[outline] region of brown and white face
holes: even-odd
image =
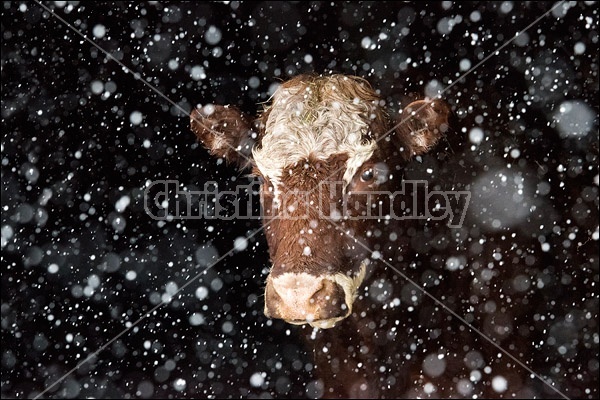
[[[360,78],[340,75],[322,76],[302,75],[282,84],[273,95],[271,104],[254,123],[233,107],[211,106],[193,110],[191,117],[191,127],[201,142],[215,155],[242,166],[251,166],[253,173],[262,179],[261,196],[266,234],[272,265],[265,287],[265,315],[295,324],[308,324],[321,328],[329,328],[352,313],[352,306],[369,264],[368,254],[355,245],[353,238],[334,228],[333,223],[354,235],[361,236],[369,229],[372,220],[344,219],[340,212],[344,196],[355,191],[381,190],[394,187],[393,175],[397,166],[407,162],[412,156],[424,153],[437,142],[447,124],[448,109],[441,103],[414,102],[405,109],[402,116],[403,123],[387,137],[379,140],[391,126],[380,106],[380,99],[366,81]]]

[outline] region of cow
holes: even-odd
[[[469,373],[482,362],[483,356],[472,348],[473,340],[460,328],[454,336],[443,328],[447,322],[434,314],[432,307],[408,311],[393,301],[400,299],[409,303],[421,294],[392,270],[381,266],[374,254],[396,265],[406,265],[407,234],[411,221],[386,218],[362,218],[369,208],[387,202],[385,194],[401,187],[403,169],[411,160],[430,151],[448,131],[449,107],[440,99],[412,101],[394,118],[388,114],[384,102],[366,80],[355,76],[333,75],[300,75],[280,84],[262,113],[256,118],[249,117],[235,107],[211,104],[197,107],[191,112],[191,129],[210,153],[251,172],[259,179],[264,228],[271,262],[264,292],[264,311],[266,316],[302,326],[303,336],[312,346],[315,358],[315,372],[319,379],[315,385],[315,396],[361,398],[442,395],[464,396],[497,394],[487,384],[477,391]],[[364,194],[377,193],[375,200],[362,204],[358,195],[350,208],[344,207],[355,193]]]
[[[403,165],[413,156],[424,154],[438,141],[447,127],[448,108],[441,102],[415,101],[406,108],[405,115],[411,117],[389,136],[390,124],[378,96],[366,81],[358,77],[338,75],[324,76],[302,75],[283,83],[274,94],[272,103],[253,124],[236,107],[212,106],[195,109],[191,116],[191,127],[201,142],[215,155],[239,165],[252,166],[252,172],[263,181],[261,194],[272,265],[265,289],[265,314],[295,324],[309,324],[315,327],[328,328],[350,315],[357,290],[363,282],[368,261],[363,251],[356,251],[351,238],[331,233],[330,227],[318,220],[345,194],[376,189],[380,192],[393,187]],[[367,231],[364,221],[355,224],[345,223],[354,235]],[[291,191],[305,193],[303,201],[295,203],[293,213],[287,203],[296,201]],[[323,190],[315,190],[324,182],[341,183],[329,186],[330,196],[323,196]],[[278,210],[285,212],[285,218],[278,215]]]

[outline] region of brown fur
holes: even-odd
[[[235,107],[218,105],[199,108],[194,109],[190,116],[190,125],[198,140],[215,156],[224,158],[229,163],[234,163],[240,166],[246,167],[250,161],[252,147],[254,146],[256,134],[251,130],[251,120]]]
[[[306,272],[316,275],[340,272],[347,267],[336,261],[343,257],[342,239],[339,234],[332,233],[320,215],[329,213],[327,199],[320,194],[321,189],[319,185],[327,178],[333,181],[341,181],[342,167],[346,159],[345,155],[335,155],[326,160],[306,160],[286,169],[282,182],[283,186],[287,188],[280,208],[288,211],[289,218],[278,218],[271,221],[267,214],[264,222],[270,221],[267,230],[267,238],[273,266],[271,274],[278,275],[285,272]],[[272,198],[265,193],[263,205],[265,210],[272,208]],[[311,256],[307,257],[302,254],[305,246],[312,248]],[[335,191],[334,196],[341,197],[341,187],[330,187]],[[303,199],[299,199],[294,194],[294,190],[308,195]],[[294,207],[294,211],[289,212],[290,207]],[[340,268],[334,271],[330,268]],[[314,231],[311,235],[308,230]]]
[[[405,145],[410,157],[417,155],[421,155],[431,150],[431,149],[443,135],[448,128],[448,123],[449,111],[446,105],[439,100],[431,102],[420,100],[412,103],[405,108],[402,114],[396,133],[401,144]]]
[[[266,226],[265,230],[273,267],[269,279],[288,272],[319,275],[341,273],[351,275],[356,272],[361,262],[370,255],[349,236],[333,228],[328,220],[330,203],[341,205],[343,198],[341,185],[332,186],[328,197],[320,196],[319,185],[323,182],[342,182],[348,154],[329,154],[326,159],[311,155],[283,168],[279,184],[285,191],[278,208],[273,208],[273,191],[267,175],[261,191]],[[324,397],[397,397],[421,379],[419,363],[406,360],[411,353],[411,332],[405,332],[412,316],[391,316],[361,290],[351,314],[334,328],[319,331],[313,336],[312,328],[306,327],[306,339],[314,349],[317,374],[324,385]],[[434,146],[447,128],[448,108],[441,102],[414,102],[406,108],[398,125],[393,126],[384,109],[380,107],[379,97],[366,81],[358,77],[302,75],[283,83],[279,89],[300,94],[301,99],[310,87],[307,111],[301,116],[303,123],[309,124],[317,118],[311,111],[334,106],[335,102],[343,102],[341,106],[358,113],[357,117],[368,123],[369,131],[363,133],[362,140],[376,140],[388,136],[378,142],[372,157],[357,170],[348,185],[349,190],[397,190],[400,181],[395,171],[407,162],[410,157],[424,153]],[[205,115],[199,110],[192,112],[192,129],[203,144],[214,154],[233,162],[241,161],[232,150],[245,143],[253,124],[237,110],[216,105],[214,114]],[[386,259],[395,260],[404,252],[407,241],[401,237],[391,243],[386,240],[391,232],[401,234],[409,228],[394,221],[390,224],[375,220],[351,219],[336,222],[341,228],[374,250],[380,250]],[[392,296],[400,298],[404,285],[394,273],[384,268],[372,268],[362,287],[368,287],[380,278],[394,284]],[[359,179],[363,171],[380,162],[386,163],[396,178],[380,184],[363,182]],[[254,124],[258,131],[258,147],[267,133],[273,107],[268,106]],[[280,301],[271,293],[266,293],[265,302]],[[284,209],[290,218],[275,218]],[[311,249],[310,257],[302,253],[305,246]],[[396,318],[401,319],[405,325],[397,326]],[[295,190],[306,194],[300,199]],[[276,92],[273,100],[276,104],[279,98]],[[228,146],[222,147],[223,140],[228,140]],[[262,173],[255,167],[255,174]],[[332,293],[339,289],[332,287]]]

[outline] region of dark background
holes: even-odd
[[[2,322],[2,397],[33,397],[201,272],[261,226],[257,221],[181,220],[157,222],[144,213],[142,191],[152,180],[173,179],[193,190],[211,179],[225,189],[247,181],[244,174],[214,159],[194,141],[187,116],[32,1],[2,3]],[[473,197],[464,226],[457,230],[424,221],[423,230],[412,238],[416,270],[469,275],[472,268],[484,265],[501,271],[493,285],[506,285],[506,303],[497,305],[511,315],[511,292],[528,320],[510,333],[530,337],[532,353],[516,355],[573,397],[598,397],[598,5],[579,2],[558,8],[442,95],[453,110],[453,129],[436,153],[408,166],[407,177],[426,178],[440,189],[471,189]],[[198,103],[234,104],[250,114],[260,109],[278,83],[301,72],[336,72],[363,76],[379,89],[393,114],[411,99],[434,95],[556,4],[552,2],[312,2],[147,3],[109,2],[43,2],[185,110]],[[44,395],[48,397],[312,397],[316,395],[311,359],[296,337],[297,328],[263,317],[262,287],[269,267],[264,235],[260,232],[113,343]],[[557,394],[538,388],[543,397]]]

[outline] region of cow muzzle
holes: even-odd
[[[358,274],[351,277],[340,273],[331,275],[317,276],[306,273],[285,273],[275,277],[269,276],[266,283],[265,294],[265,312],[266,317],[282,319],[289,323],[298,325],[307,324],[317,328],[325,329],[334,327],[338,322],[349,316],[352,312],[352,306],[358,289],[364,278],[366,267],[363,263]]]

